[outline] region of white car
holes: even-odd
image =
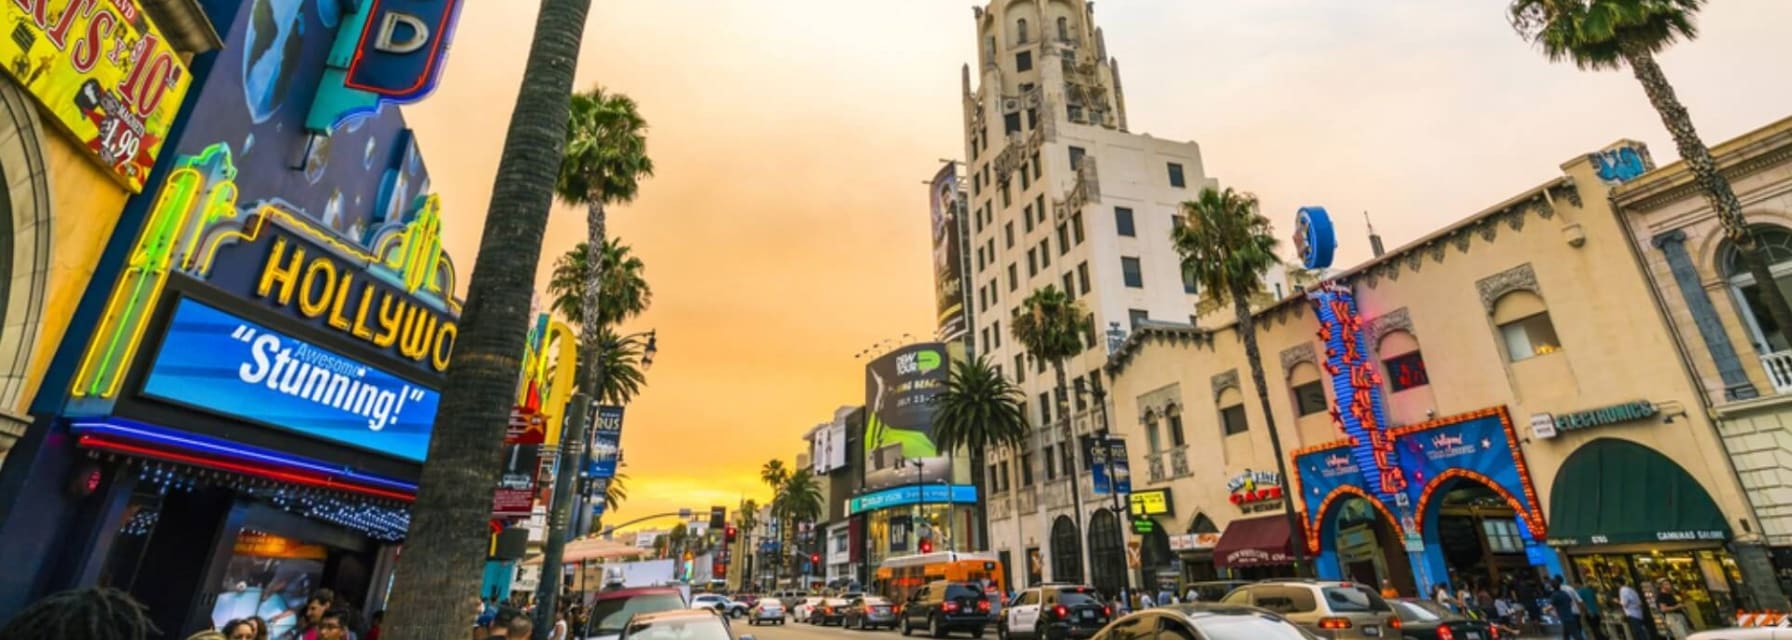
[[[1694,633],[1688,636],[1687,640],[1792,640],[1792,616],[1781,619],[1772,625],[1742,628],[1734,628],[1711,630]]]
[[[782,603],[774,598],[762,598],[748,611],[748,621],[750,626],[765,623],[781,625],[785,623],[785,609]]]
[[[689,608],[696,609],[709,609],[731,618],[744,616],[748,610],[744,604],[733,601],[725,596],[717,594],[700,594],[692,598]]]
[[[807,622],[818,606],[822,603],[824,599],[820,597],[805,597],[797,604],[792,609],[792,619],[797,622]]]

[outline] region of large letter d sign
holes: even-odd
[[[377,38],[374,44],[375,49],[382,52],[396,54],[407,54],[423,48],[429,42],[430,30],[424,21],[414,15],[396,11],[390,11],[384,15],[380,25]],[[400,37],[401,30],[406,30],[404,37]]]

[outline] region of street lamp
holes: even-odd
[[[1116,548],[1125,551],[1125,537],[1123,529],[1119,526],[1122,510],[1117,482],[1107,417],[1105,389],[1097,383],[1093,389],[1093,399],[1100,418],[1100,426],[1096,434],[1096,439],[1099,443],[1098,448],[1103,463],[1116,524],[1115,528]],[[1120,595],[1123,602],[1130,602],[1129,598],[1127,580],[1121,580]],[[1083,379],[1077,379],[1075,387],[1079,398],[1088,391]],[[1111,323],[1110,332],[1110,342],[1114,332],[1118,330],[1118,323]]]
[[[916,544],[915,550],[919,552],[920,533],[918,527],[920,522],[926,521],[925,506],[924,463],[922,459],[902,457],[897,460],[897,468],[901,469],[913,466],[916,470],[916,477],[915,486],[917,490],[916,517],[911,523],[911,529],[915,536]]]

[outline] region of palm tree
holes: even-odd
[[[628,498],[627,487],[628,474],[618,472],[615,476],[610,479],[605,488],[605,511],[613,510],[619,507]]]
[[[760,479],[770,487],[774,493],[778,493],[790,475],[783,462],[778,459],[770,459],[762,467],[760,473]]]
[[[1251,375],[1261,406],[1278,472],[1285,483],[1287,476],[1286,463],[1265,380],[1250,301],[1252,296],[1262,291],[1264,273],[1279,261],[1275,254],[1277,242],[1268,219],[1259,214],[1259,200],[1253,195],[1227,188],[1222,191],[1207,186],[1200,193],[1197,200],[1182,203],[1182,222],[1172,229],[1172,241],[1182,258],[1182,266],[1207,294],[1224,303],[1231,302],[1236,316],[1236,330],[1244,344]],[[1291,499],[1284,502],[1284,514],[1290,531],[1300,531]],[[1302,545],[1294,544],[1296,572],[1305,572],[1306,560]],[[1294,495],[1284,486],[1284,495]]]
[[[565,143],[569,94],[591,0],[542,0],[521,85],[511,117],[469,285],[455,355],[447,372],[428,457],[422,469],[405,547],[405,561],[398,566],[386,635],[394,640],[435,640],[465,635],[467,619],[462,596],[478,593],[489,540],[490,496],[502,468],[502,438],[524,352],[534,275],[554,191],[553,179]]]
[[[984,357],[956,363],[941,394],[935,398],[936,408],[933,420],[936,443],[944,453],[963,448],[971,453],[973,469],[983,469],[986,450],[993,448],[1006,448],[1016,461],[1029,433],[1022,404],[1022,392],[1010,381],[995,370]],[[1018,494],[1010,494],[1012,511],[1018,515]],[[993,492],[994,487],[987,487],[985,493]],[[1016,548],[1024,548],[1024,540]]]
[[[646,124],[632,98],[596,87],[587,92],[574,94],[569,99],[568,131],[555,191],[561,200],[572,205],[584,205],[587,210],[588,240],[585,246],[588,270],[579,314],[583,324],[580,361],[592,368],[582,387],[588,397],[596,397],[601,384],[601,370],[595,365],[601,358],[600,326],[605,318],[622,316],[602,310],[605,261],[601,252],[609,247],[606,241],[605,210],[607,204],[631,202],[638,192],[640,179],[652,176],[653,164],[646,152]]]
[[[642,361],[643,345],[639,336],[618,336],[613,327],[606,326],[600,329],[600,341],[603,347],[600,353],[601,387],[599,397],[603,403],[617,406],[626,405],[638,394],[645,383]]]
[[[1628,65],[1676,143],[1677,149],[1725,230],[1727,238],[1737,249],[1742,262],[1759,284],[1760,301],[1779,331],[1792,333],[1792,309],[1774,279],[1759,239],[1744,217],[1729,181],[1719,171],[1715,159],[1697,132],[1689,114],[1654,57],[1681,39],[1692,40],[1698,37],[1695,18],[1707,0],[1512,0],[1509,8],[1511,24],[1520,35],[1539,46],[1550,62],[1571,61],[1582,70],[1616,70]]]
[[[644,276],[644,264],[639,257],[632,255],[632,247],[620,243],[620,238],[609,238],[601,254],[602,263],[599,270],[602,274],[599,325],[614,326],[626,319],[640,314],[652,305],[652,291]],[[589,243],[581,242],[556,259],[546,291],[552,299],[550,308],[574,325],[583,326],[583,299],[590,272]]]
[[[813,523],[819,520],[823,512],[824,503],[819,484],[808,469],[799,469],[787,477],[775,500],[774,507],[786,524],[785,531],[790,543],[785,549],[796,550],[797,530],[802,523]],[[796,563],[792,562],[791,566],[793,575]]]
[[[1049,362],[1055,374],[1055,389],[1053,395],[1053,417],[1062,422],[1063,453],[1071,459],[1070,489],[1078,528],[1082,528],[1082,503],[1079,489],[1081,470],[1075,452],[1078,448],[1069,417],[1067,380],[1063,362],[1083,351],[1082,338],[1091,329],[1087,311],[1081,302],[1050,284],[1035,291],[1023,301],[1018,314],[1011,320],[1011,334],[1035,361]],[[1083,551],[1079,575],[1089,575],[1087,545],[1079,545]],[[1042,430],[1051,425],[1040,424]]]

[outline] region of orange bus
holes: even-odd
[[[899,605],[907,602],[911,594],[920,587],[934,581],[972,582],[983,584],[985,592],[991,599],[991,604],[999,606],[1006,592],[1001,563],[990,554],[946,551],[887,558],[879,565],[875,572],[871,591]]]

